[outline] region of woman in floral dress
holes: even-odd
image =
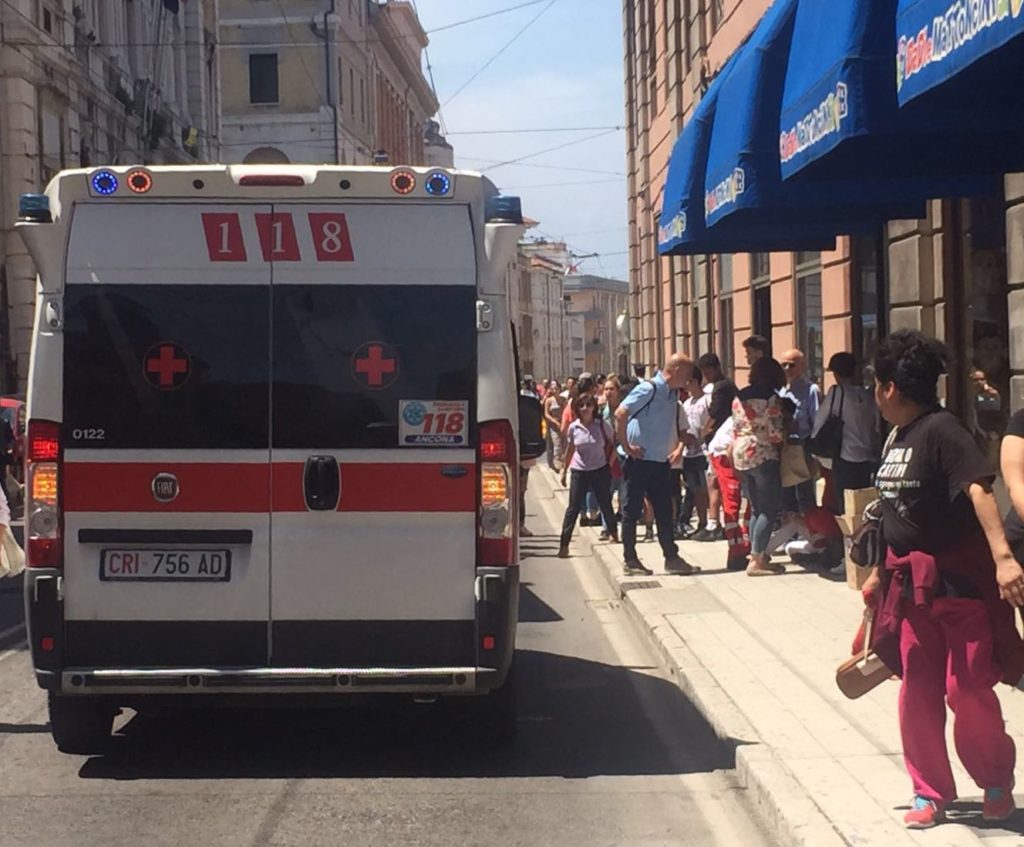
[[[781,504],[780,454],[785,438],[781,399],[776,392],[785,385],[785,374],[778,362],[771,358],[761,358],[751,368],[749,386],[739,392],[733,403],[732,412],[735,439],[732,459],[750,503],[751,513],[750,535],[751,551],[746,571],[749,576],[777,575],[786,572],[782,565],[772,565],[767,554],[768,544]]]

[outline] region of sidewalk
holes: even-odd
[[[844,699],[834,682],[834,668],[850,654],[850,645],[862,611],[860,596],[843,582],[790,564],[786,576],[755,579],[725,570],[725,543],[679,542],[681,555],[704,570],[694,578],[665,575],[660,548],[656,543],[639,544],[640,557],[656,576],[623,579],[621,547],[599,542],[596,529],[578,529],[571,546],[574,557],[592,554],[632,618],[659,653],[679,685],[719,735],[735,744],[737,767],[768,830],[783,844],[829,847],[871,845],[985,845],[993,847],[1024,844],[1024,811],[997,828],[983,827],[980,818],[981,793],[952,756],[961,798],[948,815],[970,823],[950,823],[925,832],[906,831],[901,820],[911,796],[911,786],[903,766],[897,719],[898,683],[889,681],[855,702]],[[567,493],[547,468],[538,465],[530,476],[530,486],[559,526]],[[1000,685],[998,689],[1009,731],[1024,758],[1024,693]]]

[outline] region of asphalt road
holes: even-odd
[[[51,743],[42,693],[34,686],[25,652],[16,647],[0,654],[0,845],[381,845],[683,845],[765,845],[731,773],[732,751],[717,742],[676,687],[665,680],[596,575],[596,564],[588,558],[557,560],[555,530],[533,502],[529,523],[538,536],[524,543],[520,645],[520,733],[514,748],[500,753],[466,743],[457,714],[442,705],[346,708],[329,711],[194,711],[176,714],[125,714],[110,754],[92,758],[61,755]]]

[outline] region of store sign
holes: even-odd
[[[1018,19],[1024,9],[1024,0],[955,0],[943,14],[934,18],[915,35],[901,35],[897,47],[897,86],[899,91],[906,82],[932,64],[939,64],[992,28],[1009,24]]]
[[[746,181],[744,168],[736,168],[732,173],[712,190],[706,193],[705,200],[705,218],[707,219],[716,212],[721,210],[725,207],[734,204],[740,195],[744,194]]]
[[[788,131],[783,131],[780,136],[780,156],[783,163],[790,161],[801,153],[841,130],[843,122],[848,116],[848,89],[845,83],[840,82],[817,107]]]
[[[687,227],[687,216],[685,212],[681,211],[665,224],[659,227],[659,243],[663,245],[681,237],[685,234]]]

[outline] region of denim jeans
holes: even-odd
[[[678,516],[678,525],[684,526],[689,524],[694,510],[696,495],[702,491],[707,492],[707,473],[708,465],[706,457],[701,456],[685,457],[683,461],[682,473],[685,492],[680,512]]]
[[[614,498],[617,494],[619,498],[619,508],[621,512],[621,504],[622,496],[621,492],[622,482],[622,477],[612,477],[610,481],[610,495]],[[602,512],[601,517],[601,521],[602,527],[605,532],[610,532],[609,526]],[[613,500],[613,510],[615,507],[613,498]]]
[[[750,503],[751,511],[750,540],[752,554],[757,555],[763,554],[767,551],[770,538],[781,506],[782,494],[780,475],[780,462],[776,460],[769,460],[750,470],[740,471],[741,478]]]
[[[586,496],[591,493],[596,497],[603,518],[611,533],[616,533],[616,523],[611,501],[610,484],[610,469],[606,465],[595,470],[585,470],[570,469],[569,504],[565,513],[560,542],[563,547],[569,544],[579,515],[584,506]]]
[[[645,496],[652,504],[658,532],[658,539],[666,560],[678,557],[678,548],[673,539],[672,512],[672,481],[671,468],[668,462],[658,462],[629,458],[624,461],[623,503],[622,538],[624,549],[624,558],[628,561],[636,559],[636,526],[643,513]]]

